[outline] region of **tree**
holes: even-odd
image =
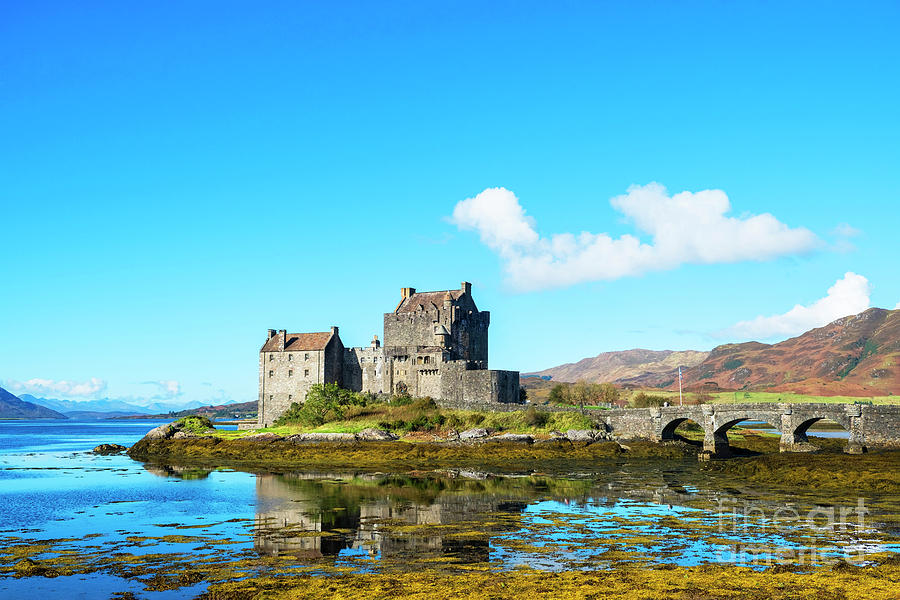
[[[352,405],[366,405],[366,400],[365,396],[339,387],[337,384],[331,383],[327,384],[314,384],[309,388],[304,404],[292,403],[290,407],[280,418],[275,421],[275,425],[283,425],[288,423],[297,422],[312,426],[318,426],[330,421],[340,420],[344,417],[345,407]]]
[[[571,404],[571,401],[568,386],[563,384],[556,384],[551,389],[549,396],[550,403],[557,404]]]
[[[599,399],[603,402],[609,404],[613,404],[617,402],[620,396],[619,389],[611,383],[601,383],[599,386]]]

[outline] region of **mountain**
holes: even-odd
[[[0,418],[7,419],[66,419],[67,417],[51,409],[21,399],[4,389],[0,387]]]
[[[76,401],[42,398],[38,398],[28,394],[23,394],[21,398],[29,402],[50,408],[63,413],[68,412],[82,411],[99,412],[119,412],[129,414],[146,414],[151,412],[144,408],[118,400],[112,400],[108,398],[93,400]]]
[[[710,387],[794,392],[813,395],[840,395],[863,396],[900,394],[900,311],[871,308],[859,314],[839,319],[823,327],[813,329],[797,337],[774,344],[754,342],[721,345],[713,349],[703,361],[684,372],[684,385],[689,388]],[[666,374],[654,374],[628,379],[629,384],[677,389],[676,373],[671,371]]]
[[[666,374],[679,367],[692,367],[699,364],[706,359],[708,353],[695,351],[657,351],[641,349],[602,353],[595,357],[584,359],[575,363],[566,364],[525,375],[545,377],[550,375],[553,381],[573,382],[583,380],[590,382],[610,382],[655,374]]]
[[[81,413],[115,413],[119,415],[145,415],[185,410],[202,407],[203,403],[195,400],[175,404],[158,402],[142,406],[118,400],[107,398],[92,400],[75,401],[44,398],[39,398],[26,394],[22,394],[21,399],[64,413],[76,412]]]

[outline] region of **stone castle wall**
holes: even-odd
[[[303,403],[310,387],[315,384],[328,383],[342,384],[344,347],[336,334],[324,349],[319,351],[309,350],[266,352],[260,353],[260,387],[258,410],[258,423],[262,426],[269,426],[295,402]]]
[[[381,394],[384,390],[385,355],[382,347],[361,347],[345,348],[342,366],[343,370],[342,385],[347,389],[368,393]]]

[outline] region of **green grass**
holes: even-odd
[[[386,429],[402,436],[411,432],[425,432],[443,435],[453,429],[458,431],[478,427],[513,433],[546,434],[554,430],[563,432],[569,429],[592,429],[597,426],[591,418],[576,411],[557,412],[541,411],[539,407],[509,412],[497,412],[445,409],[420,403],[401,406],[382,404],[348,407],[343,418],[312,427],[298,423],[281,425],[250,431],[217,431],[212,435],[226,439],[237,439],[253,433],[268,432],[284,435],[313,432],[330,433],[357,433],[368,428]]]

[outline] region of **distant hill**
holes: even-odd
[[[5,419],[66,419],[67,417],[53,410],[21,399],[4,389],[0,387],[0,418]]]
[[[842,318],[829,324],[776,344],[753,342],[721,345],[713,349],[703,361],[684,372],[684,385],[689,388],[716,387],[723,389],[743,389],[785,391],[814,395],[839,395],[864,396],[900,394],[900,311],[871,308],[859,314]],[[676,374],[673,370],[666,373],[649,374],[628,379],[628,383],[649,387],[677,388]]]
[[[110,419],[121,417],[128,417],[135,416],[134,413],[128,412],[123,412],[81,411],[67,411],[63,413],[68,419],[77,420],[88,421]],[[147,415],[140,415],[141,418],[147,418]]]
[[[184,416],[197,415],[201,415],[206,416],[212,419],[233,418],[242,418],[255,417],[257,414],[257,401],[229,404],[221,405],[211,405],[174,412],[163,413],[151,415],[138,415],[115,417],[120,418],[136,419],[139,418],[179,418]]]
[[[608,382],[656,374],[666,374],[679,367],[690,367],[700,364],[707,356],[708,352],[688,351],[657,351],[641,349],[602,353],[598,356],[532,373],[524,374],[542,377],[551,376],[553,381],[572,382],[583,380],[589,382]]]

